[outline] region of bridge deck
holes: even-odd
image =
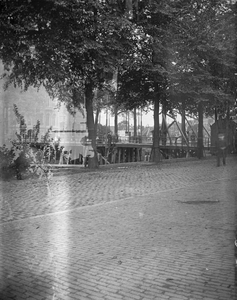
[[[123,143],[119,142],[114,144],[116,148],[152,148],[152,143]],[[190,146],[178,144],[174,145],[159,145],[160,149],[163,150],[175,150],[179,149],[188,150],[197,150],[197,146],[190,145]],[[208,150],[212,148],[214,148],[210,146],[204,146],[204,150]],[[102,147],[106,147],[106,144],[99,144],[96,146]]]

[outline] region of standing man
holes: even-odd
[[[217,167],[221,166],[220,165],[220,161],[222,157],[223,163],[223,165],[226,165],[227,147],[226,134],[223,132],[219,133],[218,133],[216,146],[217,150]]]

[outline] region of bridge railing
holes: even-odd
[[[152,137],[138,136],[117,136],[117,137],[113,135],[114,136],[108,137],[110,138],[103,136],[97,138],[97,145],[104,144],[108,145],[107,144],[111,143],[113,144],[117,142],[122,143],[126,143],[147,144],[151,144],[153,143],[153,139]],[[177,137],[173,137],[164,139],[160,138],[160,145],[167,145],[167,146],[171,145],[176,146],[187,146],[187,141],[188,142],[188,146],[193,147],[197,147],[197,139],[187,139],[186,143],[183,139],[181,135]],[[207,137],[203,137],[203,146],[209,148],[211,145],[211,139]]]

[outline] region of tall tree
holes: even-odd
[[[93,109],[93,94],[95,89],[103,86],[106,80],[107,75],[114,71],[122,60],[126,61],[127,53],[131,53],[131,49],[135,50],[138,46],[139,36],[136,32],[135,27],[125,16],[124,11],[125,7],[121,1],[107,1],[41,0],[20,0],[18,1],[1,1],[0,6],[0,56],[7,71],[8,84],[12,83],[22,86],[25,90],[30,86],[37,86],[44,85],[48,91],[56,90],[60,93],[59,86],[64,86],[69,90],[74,91],[80,89],[85,97],[85,105],[87,113],[87,123],[89,138],[92,142],[92,148],[96,151]],[[89,159],[89,166],[94,167],[98,166],[95,154],[93,159]]]
[[[170,25],[173,21],[173,14],[172,1],[141,1],[134,1],[132,17],[133,22],[140,28],[140,35],[144,37],[141,50],[136,57],[136,61],[129,65],[124,72],[119,72],[118,91],[118,101],[124,103],[124,105],[130,109],[134,109],[136,107],[145,107],[150,104],[154,104],[154,127],[152,157],[154,162],[159,162],[160,158],[159,143],[159,105],[165,102],[168,103],[167,94],[169,54],[170,52],[169,42],[172,38],[170,29]]]
[[[216,107],[223,112],[227,113],[228,109],[234,103],[234,70],[236,69],[235,60],[235,37],[233,8],[229,1],[222,0],[216,1],[205,0],[199,1],[188,1],[182,0],[176,2],[177,8],[180,7],[177,11],[177,21],[174,30],[176,38],[173,44],[173,63],[172,68],[174,71],[170,79],[170,97],[173,98],[173,106],[177,108],[181,111],[183,104],[189,113],[199,115],[199,122],[202,122],[201,112],[207,115],[213,115]],[[199,130],[199,157],[202,157],[203,126],[200,123]]]
[[[159,103],[168,110],[177,109],[182,113],[185,109],[188,113],[197,115],[201,113],[212,115],[216,106],[224,111],[233,104],[235,88],[234,74],[236,69],[235,46],[235,17],[232,5],[229,1],[223,0],[214,1],[210,0],[197,1],[193,0],[189,1],[184,0],[163,2],[158,0],[154,1],[134,1],[134,5],[132,17],[134,22],[142,27],[142,31],[147,37],[147,41],[143,45],[143,51],[136,63],[131,64],[119,75],[118,100],[124,103],[130,109],[140,106],[145,106],[149,103],[153,103],[155,108],[154,117],[155,128],[154,133],[154,161],[159,161]],[[199,127],[199,148],[200,158],[202,155],[202,123]],[[200,122],[204,119],[200,115]]]

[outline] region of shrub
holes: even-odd
[[[1,177],[6,178],[12,177],[13,175],[13,173],[15,173],[12,162],[13,158],[12,152],[4,145],[2,146],[4,147],[0,147],[0,173]]]
[[[25,137],[27,129],[24,117],[20,114],[16,105],[14,105],[14,109],[15,115],[17,120],[20,125],[19,133],[16,132],[16,139],[11,141],[11,147],[7,148],[6,146],[0,147],[0,170],[2,178],[9,178],[15,175],[17,179],[22,179],[22,175],[36,174],[39,178],[46,177],[48,181],[52,177],[51,165],[47,162],[49,153],[50,153],[49,149],[50,145],[48,145],[49,134],[51,130],[50,127],[44,138],[44,143],[43,147],[39,148],[33,146],[37,143],[40,126],[40,122],[38,120],[35,129],[35,133],[33,137],[33,141],[27,142]]]

